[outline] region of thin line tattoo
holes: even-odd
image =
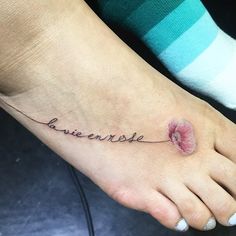
[[[53,118],[49,121],[47,122],[43,122],[35,119],[23,112],[17,108],[4,101],[1,97],[0,99],[5,105],[6,105],[25,117],[30,120],[41,125],[47,126],[49,128],[57,132],[61,132],[65,135],[69,135],[78,138],[84,138],[89,140],[106,141],[112,143],[135,143],[133,142],[139,143],[154,144],[171,142],[171,140],[170,139],[166,140],[157,140],[159,141],[153,140],[145,140],[145,136],[143,135],[138,135],[136,131],[131,135],[127,135],[123,134],[121,135],[113,134],[103,135],[91,133],[87,134],[85,134],[82,132],[75,129],[72,131],[68,129],[61,129],[56,126],[56,124],[59,120],[57,117]]]

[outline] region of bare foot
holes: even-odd
[[[235,179],[236,175],[236,150],[235,146],[236,136],[236,126],[207,104],[186,92],[165,78],[148,65],[114,35],[82,1],[71,1],[64,3],[50,0],[24,4],[16,3],[18,11],[28,5],[31,10],[28,16],[19,20],[23,22],[30,18],[30,24],[20,24],[17,35],[20,45],[16,44],[14,36],[12,18],[4,31],[5,39],[1,38],[7,50],[2,50],[0,56],[6,59],[0,65],[0,78],[1,106],[57,153],[89,177],[114,199],[125,206],[149,213],[166,227],[182,231],[187,230],[189,225],[200,230],[209,230],[215,227],[215,218],[222,224],[227,226],[236,224],[236,203],[234,197],[236,193]],[[173,119],[181,123],[169,125]],[[41,11],[40,20],[35,16]],[[11,12],[6,12],[5,6],[5,13],[13,17]],[[36,32],[31,38],[29,32]],[[51,19],[64,19],[55,22]],[[167,141],[159,143],[155,141]],[[228,192],[223,187],[228,188]]]

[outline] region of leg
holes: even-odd
[[[220,186],[226,186],[232,194],[236,194],[234,181],[236,174],[235,160],[230,160],[236,153],[234,143],[231,138],[224,140],[231,148],[227,150],[229,155],[224,155],[224,145],[221,153],[215,152],[217,141],[224,135],[236,139],[235,134],[236,126],[204,102],[192,96],[165,78],[146,63],[113,34],[96,16],[83,1],[56,1],[37,1],[33,3],[26,0],[24,5],[17,1],[17,11],[26,5],[32,10],[21,21],[30,22],[30,25],[22,24],[18,27],[17,42],[11,34],[12,18],[5,34],[5,44],[9,50],[3,51],[5,62],[1,65],[1,106],[57,153],[89,177],[114,199],[126,206],[149,213],[168,228],[184,231],[189,225],[201,230],[208,230],[214,227],[214,216],[222,225],[233,225],[236,211],[236,203],[233,197]],[[193,126],[198,147],[192,155],[184,156],[169,142],[155,144],[151,143],[133,142],[124,141],[124,136],[131,137],[134,131],[141,140],[163,140],[168,139],[167,131],[169,122],[173,119],[187,119]],[[116,136],[102,141],[94,137],[97,133],[101,139],[111,134]],[[21,39],[22,45],[14,46]],[[36,32],[29,37],[32,31]],[[120,137],[119,142],[114,142]]]

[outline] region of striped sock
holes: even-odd
[[[230,108],[236,109],[236,41],[226,34],[217,26],[200,0],[99,0],[102,17],[108,22],[115,23],[127,28],[131,31],[146,44],[149,48],[183,84],[208,95],[214,98],[226,106]]]

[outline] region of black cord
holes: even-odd
[[[95,236],[93,223],[89,207],[87,199],[82,186],[77,175],[75,170],[72,166],[68,164],[68,168],[74,183],[76,188],[78,192],[79,193],[83,208],[85,215],[88,228],[89,234],[89,236]]]

